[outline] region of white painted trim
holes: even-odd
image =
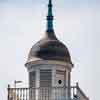
[[[54,67],[52,70],[52,87],[55,87],[55,83],[56,73],[56,69]]]
[[[61,66],[65,68],[65,66],[68,70],[72,71],[70,70],[74,67],[73,66],[72,64],[61,61],[57,61],[49,60],[41,60],[34,62],[32,64],[32,61],[29,65],[28,63],[27,66],[26,66],[29,72],[31,68],[32,70],[33,68],[32,67],[36,68],[34,67],[38,66],[36,67],[43,65],[47,65],[56,66],[60,66],[61,68]]]
[[[36,79],[35,84],[36,88],[39,88],[40,84],[40,70],[38,69],[36,69]],[[39,91],[40,90],[36,89],[36,100],[38,100],[39,96]]]
[[[35,85],[37,89],[40,85],[40,70],[38,69],[36,69],[36,82]]]

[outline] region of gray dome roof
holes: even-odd
[[[64,44],[57,39],[54,33],[53,25],[53,21],[52,6],[52,0],[49,0],[48,9],[47,21],[47,25],[46,36],[43,38],[38,42],[34,45],[33,46],[30,51],[29,54],[28,59],[26,63],[27,64],[28,64],[35,61],[40,60],[49,60],[64,61],[72,64],[70,55],[68,50]]]
[[[70,55],[68,50],[66,46],[61,42],[57,39],[54,33],[49,33],[51,32],[47,33],[46,32],[46,37],[42,39],[34,45],[33,46],[30,51],[29,54],[28,59],[26,63],[27,64],[31,62],[37,61],[38,59],[47,60],[52,60],[65,61],[72,64]]]

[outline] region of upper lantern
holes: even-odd
[[[53,27],[53,21],[52,6],[52,0],[49,0],[48,8],[47,23],[47,28],[45,33],[46,33],[45,37],[44,37],[38,42],[34,45],[33,46],[30,51],[29,54],[28,59],[25,65],[29,64],[30,63],[34,63],[35,61],[42,60],[51,60],[62,61],[72,64],[70,54],[67,48],[63,43],[58,40],[55,34]]]

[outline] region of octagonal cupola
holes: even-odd
[[[34,45],[32,47],[29,53],[27,61],[25,65],[28,70],[29,74],[29,87],[39,88],[46,87],[70,87],[70,79],[71,75],[70,73],[73,66],[71,59],[71,57],[68,48],[59,40],[57,38],[54,31],[53,24],[52,4],[52,0],[49,0],[48,8],[47,23],[47,28],[45,33],[45,37],[44,37],[38,42]],[[59,97],[65,98],[70,96],[70,91],[71,90],[67,89],[66,93],[65,90],[60,90],[62,93],[61,97],[59,94]],[[34,97],[36,96],[35,95],[40,95],[40,96],[45,97],[49,95],[42,96],[41,91],[36,91],[38,92],[33,92],[38,94],[31,94],[34,95],[34,96],[31,96]],[[56,100],[57,98],[55,97],[51,98],[53,93],[53,92],[48,94],[50,95],[49,100]],[[39,98],[39,96],[37,96],[36,97],[37,98]],[[50,88],[45,88],[48,89]],[[56,99],[53,99],[54,98]]]

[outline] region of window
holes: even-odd
[[[36,75],[35,71],[31,72],[29,74],[29,83],[30,87],[35,87],[35,79]]]

